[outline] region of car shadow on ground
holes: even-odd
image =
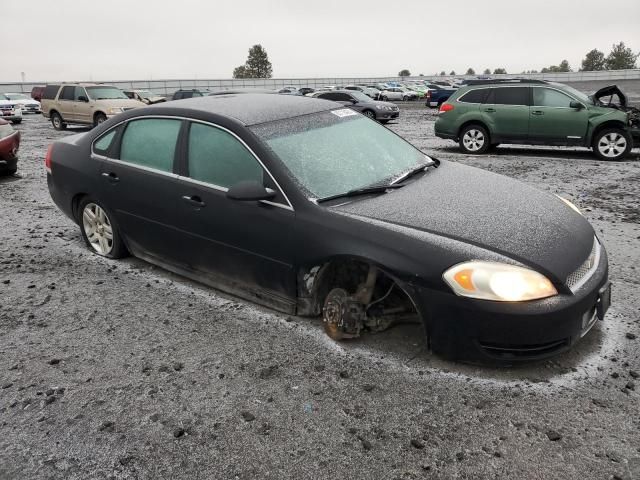
[[[600,161],[591,151],[585,149],[553,148],[510,146],[499,146],[482,155],[467,155],[468,158],[472,156],[477,158],[490,157],[514,157],[523,156],[536,158],[555,159],[562,159]],[[640,161],[640,150],[635,148],[625,159],[615,163],[631,162]],[[458,155],[464,155],[457,146],[446,146],[444,147],[436,147],[435,150]]]

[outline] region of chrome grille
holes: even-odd
[[[572,273],[567,278],[566,283],[569,288],[574,292],[582,286],[591,276],[595,271],[599,262],[600,252],[600,244],[594,236],[594,241],[592,249],[586,260]]]

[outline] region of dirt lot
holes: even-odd
[[[393,129],[432,155],[499,172],[576,201],[599,232],[610,255],[614,302],[607,316],[572,352],[542,363],[514,369],[488,369],[445,362],[426,352],[420,326],[405,326],[338,346],[323,335],[320,320],[288,317],[233,299],[133,259],[110,261],[91,254],[82,244],[78,228],[54,207],[47,192],[43,160],[47,144],[67,133],[56,132],[39,116],[28,116],[19,128],[23,134],[19,175],[0,182],[0,479],[327,479],[507,478],[516,479],[640,479],[640,331],[640,277],[640,152],[621,163],[602,163],[583,150],[505,147],[484,158],[460,156],[453,143],[433,138],[434,112],[415,106],[403,109]]]

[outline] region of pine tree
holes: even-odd
[[[638,57],[631,48],[627,48],[623,41],[618,44],[614,44],[610,53],[606,59],[606,65],[608,70],[633,69],[636,67],[636,60]]]
[[[598,71],[605,70],[606,66],[606,61],[604,53],[597,49],[593,49],[587,53],[585,57],[582,61],[581,71]]]

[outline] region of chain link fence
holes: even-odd
[[[277,89],[285,86],[310,87],[316,89],[320,87],[331,85],[345,86],[351,84],[372,84],[390,81],[399,81],[433,79],[452,79],[477,78],[477,75],[472,76],[456,75],[458,76],[366,77],[340,77],[306,78],[252,79],[187,79],[165,80],[126,80],[91,82],[86,83],[103,83],[116,86],[123,89],[137,89],[150,90],[162,95],[170,95],[178,89],[187,89],[216,90],[238,88],[252,88]],[[602,81],[635,80],[640,80],[640,68],[631,70],[618,70],[606,71],[522,74],[489,75],[493,78],[512,78],[523,77],[568,83]],[[32,88],[50,83],[60,82],[40,82],[10,83],[0,83],[0,92],[17,92],[30,93]]]

